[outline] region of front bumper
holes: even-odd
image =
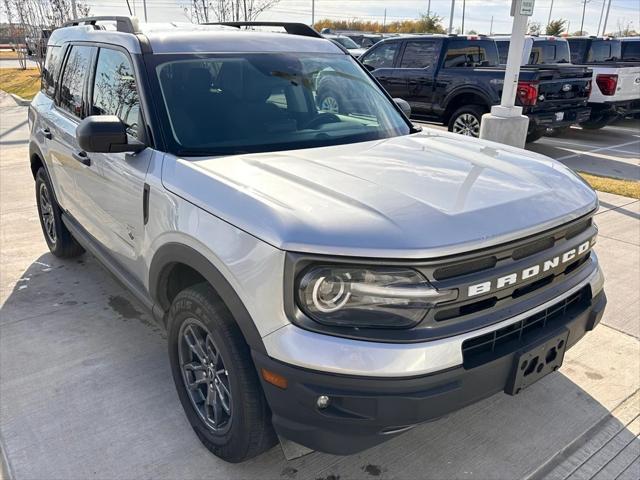
[[[421,423],[435,419],[504,390],[510,381],[518,352],[556,334],[563,329],[568,330],[567,347],[571,347],[588,331],[592,330],[600,321],[606,304],[606,297],[602,287],[602,274],[598,267],[580,287],[587,292],[583,309],[565,315],[553,323],[553,328],[540,330],[524,342],[516,342],[506,350],[502,349],[495,357],[474,366],[464,365],[460,353],[460,364],[425,375],[411,376],[411,365],[407,364],[405,373],[392,377],[368,377],[330,373],[321,366],[312,370],[278,361],[253,351],[254,361],[259,372],[264,368],[288,379],[288,387],[284,390],[262,380],[265,393],[273,414],[273,423],[277,432],[282,436],[312,449],[334,454],[352,454],[376,445]],[[315,403],[321,394],[330,397],[329,407],[320,410]],[[373,352],[369,360],[378,363]],[[339,356],[349,352],[332,352]],[[493,327],[499,329],[503,322]],[[320,343],[315,349],[324,348]],[[381,344],[370,343],[371,347]]]
[[[562,110],[536,113],[528,113],[527,115],[530,120],[530,125],[534,128],[553,128],[573,125],[574,124],[588,120],[590,118],[591,110],[589,107],[582,107],[578,108],[570,108]]]

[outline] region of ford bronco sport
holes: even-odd
[[[196,434],[213,453],[233,463],[255,456],[276,443],[278,435],[316,450],[338,454],[355,453],[499,391],[514,395],[561,365],[565,351],[600,321],[606,301],[594,245],[597,231],[593,219],[598,197],[577,175],[559,163],[535,153],[445,132],[416,129],[367,70],[344,51],[303,24],[279,24],[288,34],[240,28],[247,24],[188,26],[140,24],[132,17],[83,18],[51,33],[41,91],[30,104],[30,161],[42,231],[53,255],[72,258],[86,250],[97,257],[167,328],[170,364],[181,403]],[[351,93],[350,109],[334,113],[319,108],[316,92],[318,77],[335,76]]]

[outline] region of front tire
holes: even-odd
[[[42,167],[36,172],[36,182],[35,187],[37,208],[44,237],[49,249],[54,256],[61,258],[71,258],[76,257],[84,253],[84,249],[78,244],[64,224],[61,217],[61,210],[54,197],[51,182],[45,169]]]
[[[215,455],[229,462],[237,463],[258,455],[276,444],[276,438],[270,419],[270,412],[247,345],[241,332],[231,315],[208,284],[203,283],[182,291],[174,299],[169,314],[168,336],[169,354],[172,373],[179,397],[189,422],[202,443]]]
[[[467,136],[478,138],[480,133],[480,127],[482,115],[487,112],[484,108],[478,105],[466,105],[456,110],[451,116],[448,123],[448,131],[461,134]]]

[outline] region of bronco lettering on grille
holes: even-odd
[[[595,243],[595,236],[593,238],[584,242],[578,246],[550,259],[535,265],[530,266],[518,272],[511,273],[500,277],[496,279],[468,286],[468,297],[476,296],[500,289],[537,276],[543,273],[556,268],[561,265],[572,261],[588,252]]]

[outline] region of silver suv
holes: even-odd
[[[141,25],[131,17],[93,17],[53,31],[49,40],[41,90],[30,106],[30,160],[42,230],[52,254],[65,258],[92,252],[167,327],[169,356],[177,391],[191,425],[204,444],[219,457],[235,463],[256,455],[275,444],[278,435],[317,450],[338,454],[357,452],[497,392],[517,393],[561,365],[565,351],[600,321],[606,301],[596,254],[592,251],[597,231],[592,219],[598,204],[596,194],[567,167],[538,154],[440,131],[417,129],[364,67],[339,47],[303,24],[279,24],[288,34],[241,28],[246,24],[194,26]],[[316,90],[328,77],[351,98],[337,113],[323,109]]]

